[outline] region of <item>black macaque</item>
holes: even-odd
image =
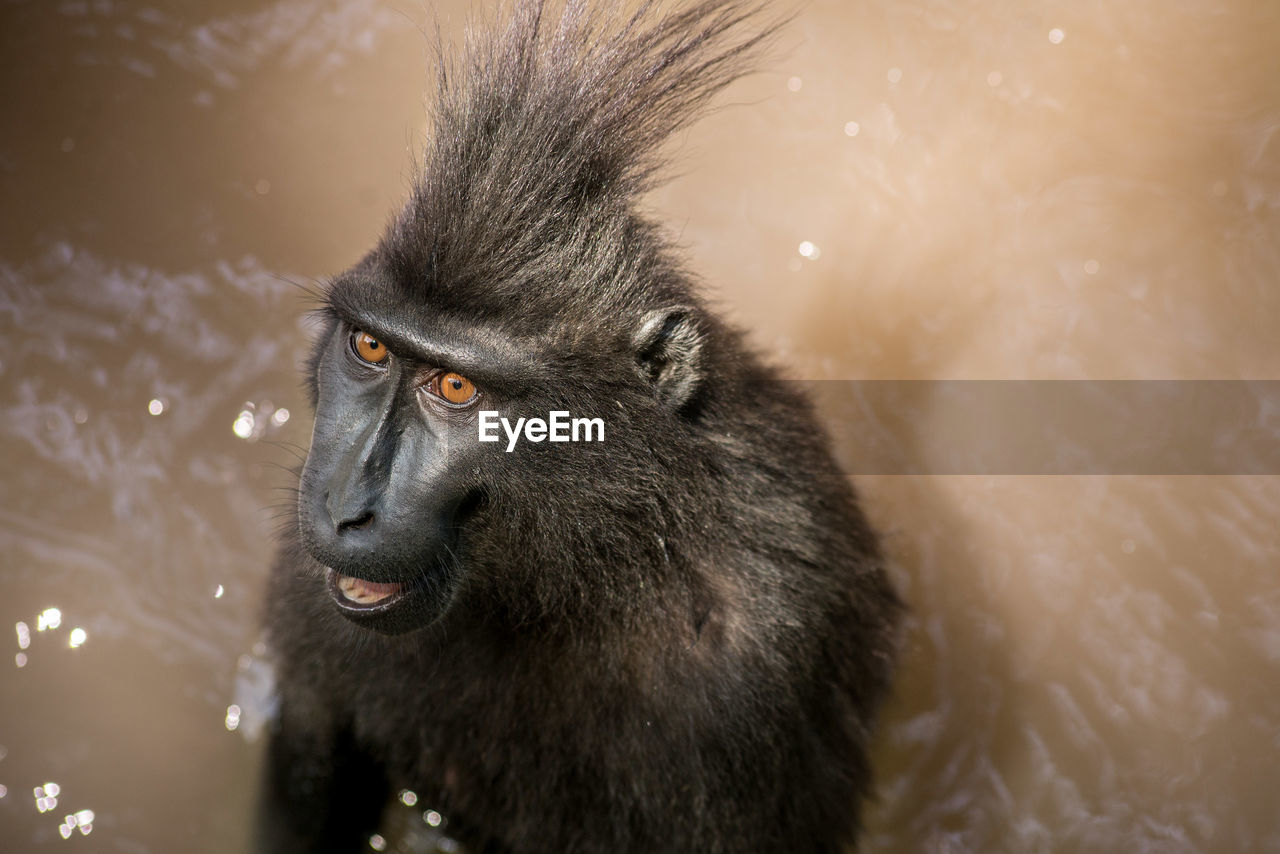
[[[300,478],[297,521],[285,535],[270,587],[267,631],[278,663],[280,716],[272,736],[258,831],[262,851],[362,851],[392,788],[409,787],[447,817],[449,833],[476,852],[702,852],[833,852],[854,841],[870,778],[867,751],[872,719],[889,681],[901,605],[886,578],[878,545],[805,397],[760,360],[703,302],[668,239],[641,209],[638,198],[660,178],[662,143],[759,58],[775,29],[755,3],[709,0],[667,11],[645,1],[637,13],[591,10],[577,1],[554,13],[540,0],[518,0],[504,22],[480,26],[457,54],[444,49],[431,135],[410,201],[373,252],[329,284],[309,376],[316,415],[312,445]],[[603,441],[551,441],[526,424],[517,443],[478,441],[483,411],[517,422],[559,412],[604,423]]]

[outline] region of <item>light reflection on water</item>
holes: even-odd
[[[50,782],[34,788],[33,793],[37,810],[41,813],[47,812],[57,807],[58,802],[57,797],[60,792],[60,788],[57,783]]]
[[[42,632],[48,629],[55,629],[60,626],[62,615],[60,609],[56,608],[47,608],[37,616],[37,631]]]
[[[290,414],[288,409],[283,407],[277,408],[269,399],[260,402],[246,401],[231,426],[232,433],[238,437],[247,441],[257,441],[282,426],[289,420]]]
[[[92,825],[95,815],[92,810],[85,809],[65,816],[62,824],[59,825],[59,831],[63,838],[69,838],[74,830],[78,830],[81,835],[88,835],[92,830]]]
[[[365,253],[403,190],[428,82],[421,31],[401,10],[373,0],[240,0],[163,9],[91,2],[7,5],[0,26],[25,36],[3,59],[23,72],[0,76],[14,131],[0,140],[0,428],[4,497],[0,507],[0,618],[15,626],[14,666],[0,675],[0,838],[38,852],[90,831],[105,851],[242,851],[261,731],[272,713],[271,676],[256,624],[274,520],[292,513],[284,468],[296,467],[310,427],[297,369],[304,357],[310,279],[338,271]],[[680,180],[653,196],[722,303],[803,378],[1279,379],[1280,93],[1275,84],[1280,7],[1241,2],[1140,3],[817,3],[804,7],[776,68],[744,84],[678,147]],[[1276,477],[881,477],[860,480],[913,611],[901,680],[877,749],[881,799],[869,811],[866,851],[1106,850],[1217,851],[1280,848],[1274,753],[1280,746],[1279,484]],[[404,790],[381,835],[388,850],[453,850],[445,817]],[[456,31],[464,3],[439,4],[445,31]]]

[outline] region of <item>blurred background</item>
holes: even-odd
[[[298,370],[309,336],[307,287],[359,259],[404,197],[424,135],[433,21],[452,39],[462,32],[472,3],[371,0],[5,0],[0,13],[0,626],[0,848],[6,851],[225,852],[243,849],[271,684],[257,625],[275,525],[292,510],[288,471],[307,447],[310,420]],[[932,3],[814,0],[800,5],[771,68],[730,88],[714,113],[672,144],[677,176],[647,202],[680,240],[716,303],[799,380],[1280,380],[1280,6],[1268,0],[938,0]],[[869,808],[865,852],[1280,851],[1280,475],[1244,472],[1218,475],[977,473],[861,476],[855,480],[887,541],[896,582],[912,608],[896,695],[884,713],[875,756],[880,796]],[[440,817],[405,792],[376,848],[434,851]],[[926,393],[904,417],[924,436],[949,430]]]

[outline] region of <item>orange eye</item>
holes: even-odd
[[[374,364],[382,364],[390,356],[385,346],[379,341],[363,331],[358,331],[353,334],[353,346],[357,355],[366,362]]]
[[[451,372],[447,372],[438,375],[432,380],[431,391],[446,402],[456,406],[467,405],[477,396],[477,390],[473,382],[459,374]]]

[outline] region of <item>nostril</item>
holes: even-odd
[[[342,534],[351,530],[357,530],[366,528],[372,525],[374,519],[374,515],[370,510],[362,514],[338,523],[337,528],[337,533]]]

